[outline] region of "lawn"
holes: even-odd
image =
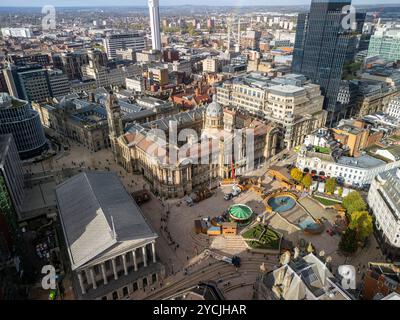
[[[332,206],[336,204],[340,204],[342,202],[327,199],[314,196],[316,197],[313,198],[325,206]]]
[[[331,151],[330,148],[322,147],[316,147],[318,146],[314,147],[314,151],[319,153],[326,154],[330,154]]]
[[[245,232],[242,236],[250,247],[256,249],[279,249],[280,241],[281,237],[278,233],[273,230],[262,225],[257,225],[257,226]]]

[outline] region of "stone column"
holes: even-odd
[[[104,285],[107,285],[108,283],[108,281],[106,271],[105,265],[103,262],[101,265],[102,274],[104,282]]]
[[[90,274],[93,286],[93,289],[97,289],[97,286],[94,272],[93,268],[90,268]]]
[[[126,275],[128,275],[128,270],[127,265],[126,256],[124,253],[122,256],[123,263],[124,273]]]
[[[152,242],[152,249],[153,263],[156,263],[156,255],[155,246],[155,242]]]
[[[144,247],[146,246],[142,247],[142,251],[143,257],[144,267],[147,267],[147,256],[146,247]]]
[[[138,269],[136,255],[136,250],[133,250],[132,253],[133,257],[134,271],[137,271]]]
[[[84,270],[87,281],[88,284],[92,284],[91,274],[90,273],[89,269],[86,269]]]
[[[81,272],[78,272],[77,274],[79,282],[81,289],[82,295],[86,294],[85,285],[84,287],[83,278]]]
[[[116,264],[115,258],[112,259],[112,264],[114,275],[114,279],[117,280],[118,280],[118,276]]]

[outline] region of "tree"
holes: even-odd
[[[329,194],[333,194],[335,192],[336,184],[336,179],[332,178],[331,178],[327,179],[327,180],[325,184],[325,192]]]
[[[363,241],[371,235],[373,231],[373,225],[372,216],[366,211],[354,211],[350,216],[350,222],[348,227],[356,232],[358,241]]]
[[[338,189],[338,193],[339,197],[342,197],[343,193],[343,188],[341,187]]]
[[[360,211],[364,211],[367,209],[367,205],[361,196],[359,192],[355,191],[351,192],[344,198],[342,203],[346,210],[349,217],[351,216],[353,212]]]
[[[305,188],[309,189],[312,183],[312,178],[310,174],[309,173],[304,175],[301,182]]]
[[[355,253],[358,247],[357,240],[357,233],[353,230],[349,228],[342,234],[342,235],[341,239],[339,243],[339,249],[347,253]]]
[[[301,170],[297,168],[294,168],[292,169],[290,174],[293,179],[298,182],[302,182],[301,181],[303,177],[303,174]]]

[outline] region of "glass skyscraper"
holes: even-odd
[[[353,60],[355,53],[357,30],[347,30],[342,26],[342,22],[346,15],[342,13],[343,6],[351,5],[351,0],[312,0],[310,11],[309,13],[299,14],[296,35],[295,46],[293,56],[292,71],[307,76],[315,83],[320,85],[325,98],[324,108],[328,111],[327,125],[332,126],[338,121],[343,113],[340,109],[342,105],[337,103],[337,99],[341,83],[343,66],[349,61]]]

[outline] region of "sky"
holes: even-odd
[[[28,6],[30,7],[47,5],[62,6],[136,6],[148,5],[146,0],[17,0],[19,1],[11,0],[0,0],[0,7],[16,6],[21,7]],[[260,5],[284,5],[309,4],[312,0],[221,0],[217,1],[213,0],[160,0],[160,5],[181,5],[185,4],[206,5],[228,5],[237,6]],[[353,0],[353,4],[400,4],[400,0]]]

